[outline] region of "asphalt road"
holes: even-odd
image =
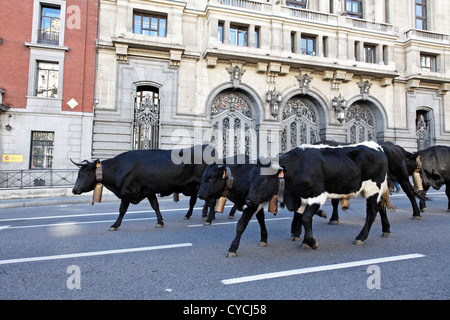
[[[276,217],[266,212],[266,223],[269,235],[268,247],[259,246],[259,227],[254,216],[243,236],[237,257],[226,258],[227,250],[235,235],[236,224],[240,213],[231,221],[226,214],[217,214],[216,219],[211,226],[205,227],[201,218],[201,200],[198,204],[190,220],[183,220],[187,207],[187,198],[175,204],[170,197],[161,199],[160,204],[165,222],[164,228],[157,230],[155,215],[147,201],[131,207],[118,231],[108,231],[109,226],[116,220],[119,202],[102,203],[92,206],[88,203],[18,208],[0,209],[0,299],[102,299],[235,300],[372,299],[450,299],[450,213],[446,212],[447,200],[443,190],[429,192],[428,208],[421,221],[410,220],[412,210],[404,193],[393,194],[392,200],[398,211],[389,214],[392,234],[390,238],[382,238],[379,217],[374,223],[368,239],[364,245],[356,246],[351,243],[364,224],[365,208],[362,198],[355,198],[347,212],[341,212],[340,225],[329,226],[326,220],[316,217],[313,222],[314,235],[320,244],[316,250],[299,250],[290,237],[291,214],[282,208]],[[331,216],[331,207],[328,202],[323,209]],[[196,312],[187,301],[188,312]],[[266,311],[247,308],[247,312]],[[234,312],[225,308],[222,312]]]

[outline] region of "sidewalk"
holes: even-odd
[[[58,205],[68,204],[89,203],[92,201],[92,192],[81,195],[73,195],[70,188],[49,188],[45,189],[32,189],[10,190],[0,190],[0,209],[37,206]],[[104,187],[102,199],[102,202],[120,201],[117,197]]]

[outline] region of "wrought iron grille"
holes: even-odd
[[[77,178],[78,169],[51,169],[47,170],[0,170],[0,189],[13,189],[36,188],[69,187],[73,186]]]

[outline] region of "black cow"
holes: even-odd
[[[302,224],[305,229],[305,235],[303,243],[304,247],[317,248],[318,244],[312,233],[312,215],[324,204],[327,199],[346,199],[361,194],[366,200],[366,222],[360,233],[355,240],[355,245],[363,244],[367,238],[372,224],[376,216],[377,211],[380,211],[383,233],[390,233],[390,226],[386,213],[386,205],[390,204],[387,184],[388,162],[385,154],[379,145],[373,142],[365,142],[360,144],[334,147],[328,146],[317,146],[307,145],[293,149],[280,157],[280,164],[283,169],[285,181],[284,202],[288,210],[303,214],[301,220]]]
[[[416,166],[414,157],[414,163],[412,164],[410,160],[413,155],[405,150],[401,147],[391,142],[382,142],[379,143],[387,157],[388,163],[388,177],[390,182],[397,181],[400,185],[410,201],[413,212],[413,219],[421,219],[420,210],[416,202],[415,197],[418,197],[421,201],[424,200],[424,194],[419,192],[410,182],[409,177],[413,172]],[[330,224],[336,225],[339,221],[338,206],[339,200],[333,198],[332,203],[333,211],[330,220]],[[339,143],[327,141],[324,144],[337,146]]]
[[[420,154],[420,158],[422,165],[420,172],[425,193],[431,187],[437,190],[443,185],[447,185],[445,190],[448,200],[448,206],[447,211],[450,212],[450,147],[444,146],[434,146],[423,150],[422,150],[412,154],[411,158],[414,166],[416,157]],[[420,203],[420,207],[424,210],[426,209],[425,200],[421,198]]]
[[[101,183],[121,200],[119,216],[110,229],[114,231],[119,227],[130,203],[137,204],[145,198],[148,199],[157,216],[157,227],[164,227],[163,217],[160,212],[156,194],[166,196],[175,193],[182,193],[190,197],[190,207],[186,216],[190,216],[196,201],[197,192],[201,182],[202,175],[208,164],[205,159],[213,160],[215,155],[215,149],[207,144],[184,149],[168,150],[153,149],[149,150],[136,150],[125,152],[107,160],[102,161],[96,160],[92,162],[85,161],[75,164],[80,167],[77,180],[72,191],[76,194],[92,191],[97,183]],[[210,156],[206,158],[202,155]]]
[[[259,161],[256,163],[250,163],[249,158],[237,155],[231,158],[224,159],[224,164],[210,164],[203,174],[202,181],[198,193],[200,199],[214,200],[219,198],[224,192],[227,186],[227,180],[233,179],[232,187],[228,186],[227,198],[233,202],[239,211],[243,211],[236,228],[236,236],[232,242],[227,255],[232,257],[236,255],[236,252],[239,246],[240,239],[252,216],[255,214],[259,223],[261,231],[261,245],[267,245],[267,232],[264,219],[263,203],[268,201],[273,197],[274,193],[270,193],[266,196],[257,200],[257,202],[247,202],[247,196],[251,185],[261,173],[261,168],[267,167],[271,164],[264,165]]]

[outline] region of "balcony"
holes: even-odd
[[[60,32],[49,29],[45,29],[43,30],[38,30],[38,37],[37,42],[42,44],[59,45],[59,40]]]
[[[337,25],[338,19],[337,15],[321,12],[304,9],[288,6],[281,6],[281,14],[284,16],[289,17],[294,19],[305,20],[322,23],[328,24]]]
[[[414,40],[418,40],[422,41],[438,43],[448,45],[449,43],[449,35],[447,34],[440,33],[423,30],[414,29],[410,29],[404,33],[404,37],[405,41]]]
[[[387,23],[377,22],[369,20],[360,19],[356,18],[346,17],[346,25],[352,28],[362,29],[370,31],[377,32],[393,34],[393,25]]]
[[[250,10],[251,11],[266,12],[270,12],[272,11],[271,6],[272,8],[272,3],[263,2],[248,0],[209,0],[209,1],[212,5],[216,5],[234,8]]]

